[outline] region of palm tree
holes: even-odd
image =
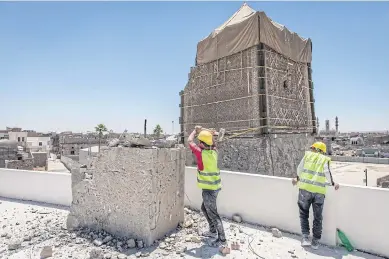
[[[99,147],[98,152],[100,152],[101,141],[101,137],[102,137],[104,132],[107,132],[107,129],[105,125],[103,124],[99,124],[95,127],[95,131],[98,133],[99,139]]]
[[[163,132],[163,131],[160,125],[158,124],[157,124],[153,131],[154,134],[158,139],[160,136]]]

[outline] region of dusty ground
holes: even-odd
[[[375,187],[377,186],[376,182],[378,178],[389,175],[389,165],[381,164],[362,163],[348,162],[341,162],[333,161],[331,164],[331,170],[335,182],[346,184],[355,185],[365,186],[363,179],[365,179],[365,174],[364,170],[367,169],[368,175],[368,181],[367,179],[368,186]]]
[[[87,231],[70,232],[66,230],[65,224],[68,211],[66,207],[55,207],[43,204],[5,199],[0,199],[0,258],[9,259],[39,259],[43,247],[48,246],[52,248],[52,258],[101,259],[105,258],[118,259],[125,259],[141,257],[150,258],[223,258],[216,248],[212,248],[206,245],[206,240],[202,240],[197,233],[199,229],[206,229],[206,224],[201,214],[186,210],[186,222],[192,222],[186,228],[180,229],[172,233],[166,238],[158,242],[152,247],[140,249],[136,248],[129,249],[133,240],[117,240],[113,239],[102,245],[98,242],[104,239],[109,240],[108,233],[95,233]],[[224,224],[229,242],[236,241],[241,245],[240,251],[233,250],[226,258],[264,258],[268,259],[307,258],[333,258],[337,259],[356,258],[374,259],[379,257],[357,252],[349,254],[342,248],[330,248],[323,246],[318,250],[304,249],[300,246],[300,240],[298,236],[283,233],[283,237],[279,238],[274,237],[270,231],[262,227],[245,224],[238,224],[225,220]]]

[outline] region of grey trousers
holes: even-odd
[[[312,230],[314,239],[319,240],[321,239],[322,231],[322,222],[323,218],[322,214],[324,205],[325,195],[316,193],[312,193],[305,190],[300,189],[299,192],[298,202],[300,218],[301,229],[303,236],[309,236],[310,232],[309,219],[309,209],[312,204],[314,218]]]
[[[217,210],[217,198],[219,191],[205,190],[202,191],[203,202],[201,206],[201,209],[205,216],[209,225],[210,229],[211,232],[218,233],[218,238],[223,241],[226,240],[225,234],[221,218],[220,217]]]

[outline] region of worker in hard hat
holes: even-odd
[[[339,185],[334,183],[330,169],[331,158],[326,155],[326,145],[322,142],[316,142],[311,146],[311,150],[306,152],[297,169],[297,178],[292,180],[293,185],[298,184],[299,190],[298,203],[299,209],[301,230],[303,235],[302,242],[302,246],[310,246],[314,249],[318,249],[319,243],[322,233],[322,224],[323,216],[322,216],[326,191],[326,186],[331,185],[335,187],[335,191],[339,189]],[[310,232],[309,219],[309,211],[312,204],[314,218],[312,230],[313,234],[312,243],[309,239]]]
[[[221,184],[220,171],[218,167],[218,154],[215,147],[213,137],[215,131],[205,130],[200,126],[196,126],[192,133],[190,135],[188,139],[189,146],[197,159],[197,185],[202,191],[203,203],[202,201],[201,209],[207,219],[209,226],[209,231],[200,234],[203,236],[211,237],[215,238],[210,243],[211,246],[219,246],[227,244],[223,224],[217,210],[217,198],[218,194],[221,189]],[[194,144],[195,135],[198,134],[197,138],[199,141],[199,145]]]

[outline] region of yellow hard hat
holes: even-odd
[[[326,144],[322,142],[316,142],[310,147],[315,148],[320,150],[324,153],[326,153]]]
[[[210,146],[213,145],[213,138],[212,134],[208,131],[207,130],[203,130],[199,133],[198,138],[199,140]]]

